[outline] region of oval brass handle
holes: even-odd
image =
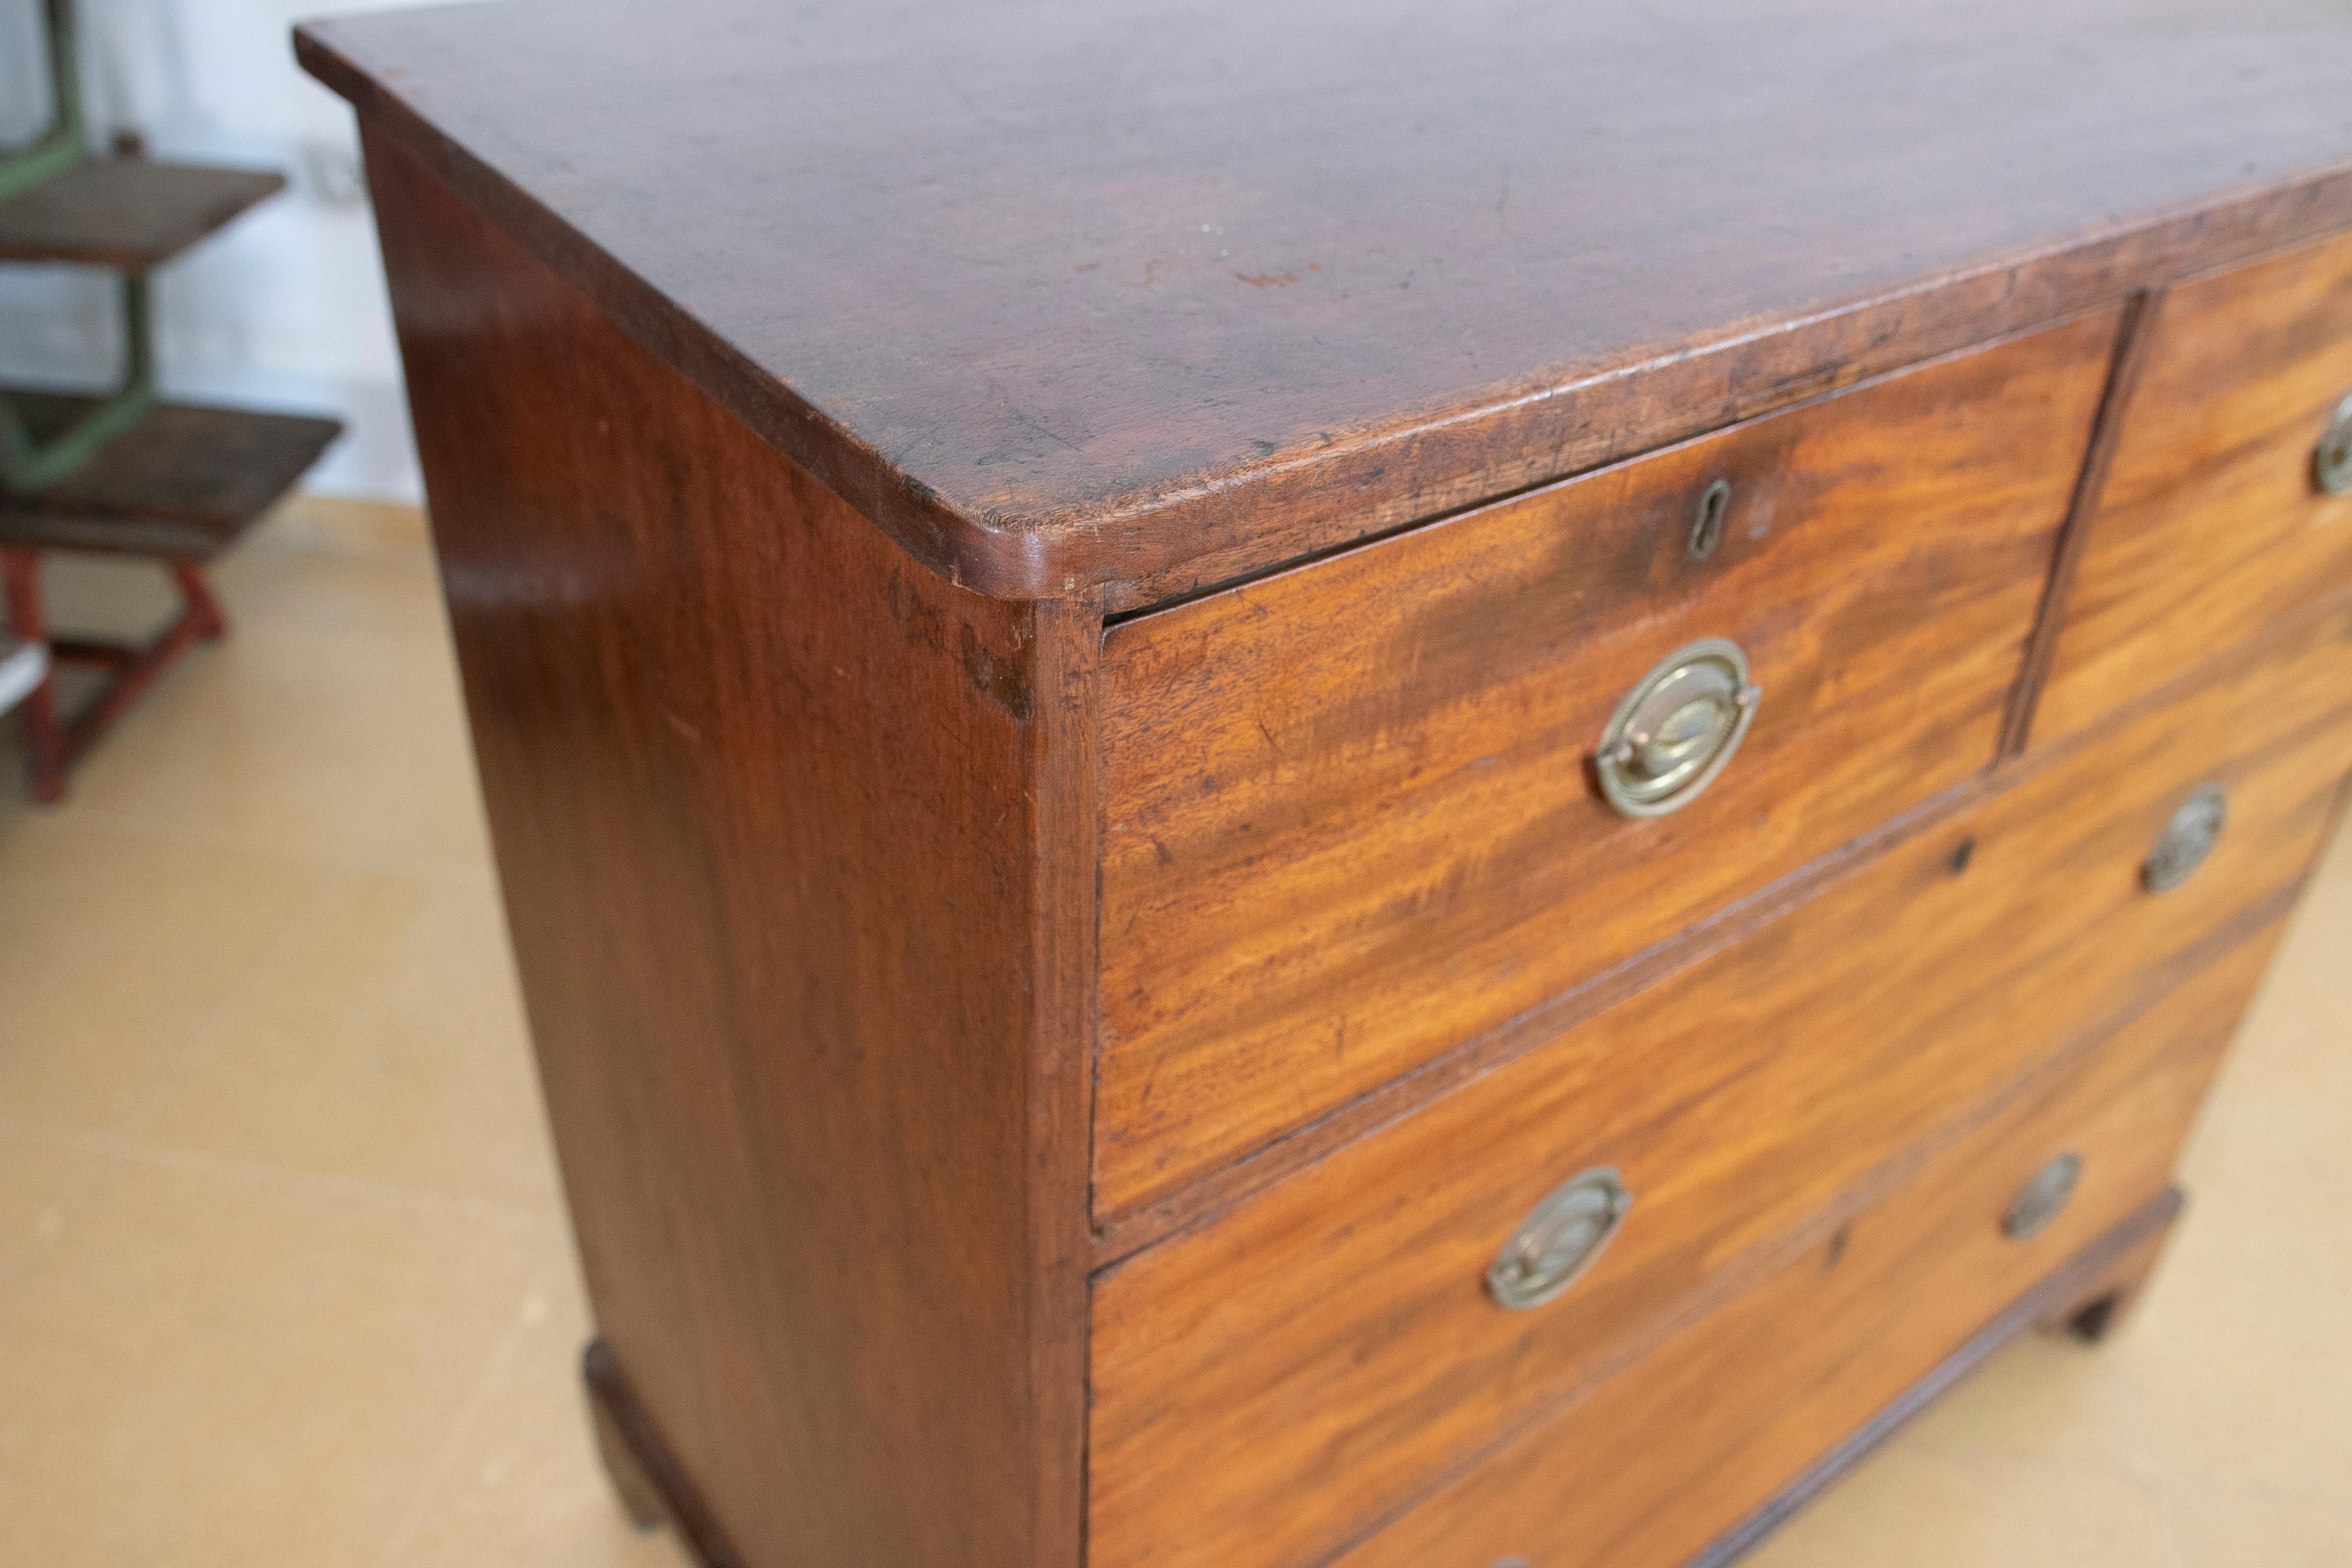
[[[1543,1306],[1568,1289],[1596,1262],[1620,1227],[1633,1200],[1615,1168],[1597,1166],[1576,1174],[1538,1204],[1511,1236],[1486,1273],[1486,1285],[1497,1302],[1508,1310],[1526,1310]]]
[[[2016,1240],[2028,1240],[2046,1227],[2066,1206],[2078,1184],[2084,1163],[2077,1153],[2066,1152],[2047,1163],[2026,1182],[2003,1215],[2003,1233]]]
[[[1707,788],[1738,748],[1752,722],[1760,691],[1750,681],[1743,650],[1727,639],[1709,638],[1681,648],[1654,668],[1622,700],[1603,733],[1595,754],[1596,773],[1603,797],[1622,814],[1640,817],[1664,816],[1684,806]]]
[[[2221,785],[2210,782],[2193,790],[2170,818],[2142,866],[2142,882],[2150,891],[2167,892],[2184,883],[2207,861],[2227,824],[2227,797]]]
[[[2352,493],[2352,395],[2348,395],[2336,407],[2331,422],[2314,454],[2313,469],[2315,483],[2326,494]]]

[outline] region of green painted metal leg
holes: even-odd
[[[144,274],[124,274],[120,282],[127,359],[119,388],[69,427],[44,443],[36,440],[11,403],[0,396],[0,480],[22,494],[50,488],[71,475],[103,447],[142,420],[155,404],[149,294]]]
[[[53,110],[51,125],[40,137],[23,151],[0,163],[0,200],[8,199],[76,165],[89,153],[79,74],[78,40],[71,0],[45,0],[44,7]]]

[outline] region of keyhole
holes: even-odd
[[[1694,560],[1704,560],[1710,556],[1720,542],[1723,535],[1732,489],[1727,479],[1717,479],[1706,489],[1697,503],[1688,545],[1690,554]]]

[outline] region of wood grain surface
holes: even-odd
[[[1646,449],[1907,363],[2121,299],[2130,289],[2352,223],[2352,129],[2341,110],[2352,12],[2307,0],[1690,1],[1673,9],[1405,0],[1014,0],[983,5],[827,0],[779,8],[751,0],[506,0],[317,23],[300,36],[302,59],[639,336],[942,574],[997,595],[1058,595],[1107,585],[1117,608],[1154,602]]]
[[[1335,1562],[1334,1568],[1482,1567],[1512,1554],[1546,1568],[1673,1568],[1727,1561],[1709,1543],[1776,1500],[1813,1456],[1824,1455],[1937,1370],[2042,1277],[2057,1271],[2070,1285],[2063,1297],[2006,1330],[2076,1308],[2083,1294],[2131,1283],[2101,1266],[2077,1284],[2059,1266],[2151,1206],[2169,1212],[2162,1195],[2182,1138],[2276,942],[2273,924],[2193,978],[2074,1068],[2040,1082],[1999,1117],[1940,1153],[1885,1200],[1800,1252],[1739,1300],[1683,1329],[1657,1350]],[[2045,1162],[2064,1152],[2083,1158],[2083,1176],[2065,1210],[2029,1243],[2005,1237],[2000,1218],[2015,1193]]]
[[[619,1379],[742,1563],[857,1568],[1078,1567],[1085,1365],[1084,1059],[1090,993],[1095,805],[1090,718],[1098,615],[1071,604],[1005,605],[941,583],[457,199],[401,146],[371,137],[367,148],[468,711],[512,936],[595,1319]]]
[[[1684,1568],[1727,1568],[1853,1468],[1911,1420],[2009,1343],[2035,1330],[2062,1331],[2086,1343],[2099,1343],[2132,1313],[2158,1270],[2187,1201],[2180,1188],[2171,1185],[2134,1211],[2126,1219],[2040,1279],[1941,1361],[1822,1453],[1767,1501],[1685,1563]]]
[[[2193,966],[2282,916],[2330,826],[2352,758],[2352,612],[2316,622],[2272,657],[2136,721],[1884,857],[1755,936],[1353,1144],[1213,1220],[1097,1276],[1094,1297],[1089,1561],[1098,1568],[1305,1564],[1359,1534],[1406,1496],[1653,1342],[1666,1324],[1725,1295],[1792,1236],[1849,1215],[2036,1070],[2108,1034]],[[1557,1184],[1595,1164],[1619,1167],[1636,1199],[1622,1235],[1568,1297],[1531,1313],[1505,1312],[1486,1295],[1483,1270],[1521,1218]],[[2204,781],[2226,786],[2231,819],[2218,850],[2185,888],[2159,896],[2141,887],[2140,865],[2184,795]]]
[[[2125,412],[2101,506],[2087,531],[2032,731],[2035,742],[2062,738],[2163,684],[2221,648],[2244,640],[2309,598],[2352,583],[2352,494],[2327,496],[2314,484],[2313,457],[2335,409],[2352,395],[2352,236],[2303,247],[2263,263],[2175,287],[2154,313],[2147,362]]]
[[[1130,1211],[1585,979],[1990,764],[2115,344],[2117,315],[2107,313],[1937,364],[1318,563],[1113,626],[1105,650],[1103,973],[1095,1199],[1098,1216]],[[1706,795],[1665,819],[1625,818],[1599,797],[1589,760],[1621,698],[1664,656],[1708,636],[1738,641],[1764,695],[1746,743]],[[1716,479],[1732,485],[1724,542],[1702,561],[1688,551],[1695,503]]]

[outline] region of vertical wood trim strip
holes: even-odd
[[[2136,291],[2126,300],[2108,379],[2096,414],[2084,463],[2057,543],[2051,573],[2011,702],[1996,759],[1996,765],[2023,752],[2093,521],[2097,512],[2122,428],[2167,289],[2158,287]]]
[[[1033,727],[1029,772],[1034,783],[1035,997],[1030,1087],[1031,1407],[1035,1425],[1032,1543],[1035,1568],[1083,1568],[1093,1233],[1090,1215],[1100,817],[1098,774],[1102,611],[1098,594],[1078,599],[1041,601],[1033,607],[1037,646],[1034,687],[1043,697],[1042,722]]]

